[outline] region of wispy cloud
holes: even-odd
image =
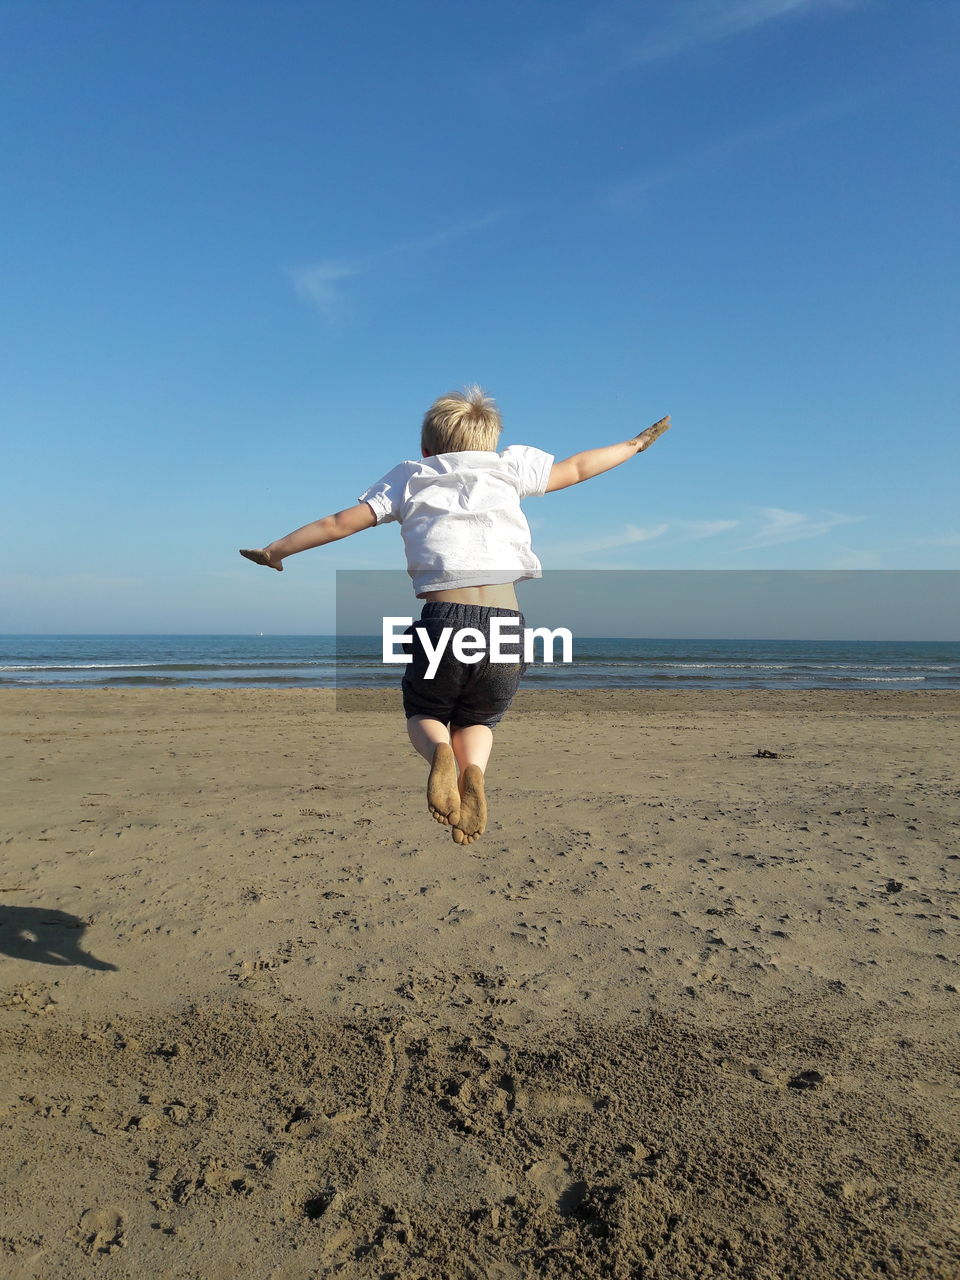
[[[687,540],[698,540],[717,536],[738,526],[739,520],[728,520],[702,521],[700,522],[680,521],[670,527],[675,529]]]
[[[741,523],[734,519],[723,519],[710,521],[694,521],[678,519],[664,522],[648,527],[640,527],[630,524],[625,525],[618,531],[593,539],[551,542],[547,537],[542,540],[544,549],[552,558],[561,555],[569,559],[576,559],[625,548],[630,546],[663,538],[669,534],[669,543],[674,544],[717,537],[737,527]]]
[[[654,166],[636,175],[613,184],[607,189],[607,203],[618,211],[633,209],[651,192],[676,181],[694,178],[718,169],[739,154],[834,117],[863,104],[863,95],[826,102],[732,133],[705,147],[693,150],[668,163]]]
[[[553,542],[548,544],[549,554],[553,557],[561,555],[576,559],[586,556],[621,548],[662,537],[669,528],[668,522],[647,528],[642,528],[629,524],[625,525],[621,530],[602,537],[573,541]]]
[[[610,550],[652,540],[663,536],[667,531],[669,526],[666,522],[649,528],[643,528],[627,524],[620,533],[616,533],[604,539],[599,539],[586,545],[584,549],[593,552],[598,552]]]
[[[866,517],[829,511],[807,514],[776,507],[758,507],[741,519],[692,520],[676,518],[645,527],[629,524],[608,532],[601,529],[595,538],[553,540],[545,534],[536,539],[537,551],[555,564],[564,561],[573,568],[588,560],[591,568],[621,568],[636,559],[622,554],[630,547],[651,543],[650,551],[639,551],[640,560],[660,559],[674,549],[698,541],[719,540],[714,554],[724,559],[746,552],[824,537],[837,528],[862,522]],[[828,567],[849,569],[879,567],[879,558],[876,552],[835,545],[831,542],[824,553],[839,557]]]
[[[851,11],[866,4],[868,0],[659,0],[639,5],[633,0],[610,0],[587,7],[588,16],[576,26],[560,32],[526,50],[519,62],[500,70],[493,76],[498,93],[516,82],[535,87],[549,99],[590,91],[613,76],[627,74],[641,67],[678,58],[745,36],[761,28],[826,13]]]
[[[429,250],[452,241],[458,240],[484,230],[502,221],[508,214],[508,209],[497,209],[477,218],[459,222],[425,235],[393,246],[377,254],[372,261],[376,263],[390,258]]]
[[[348,300],[342,286],[346,280],[369,274],[391,262],[427,252],[446,244],[476,234],[497,223],[507,216],[507,210],[494,210],[481,217],[443,227],[419,237],[394,244],[373,253],[355,258],[330,258],[302,264],[287,270],[287,274],[297,294],[317,309],[328,323],[339,323],[349,314]]]
[[[37,574],[13,574],[0,576],[0,588],[7,587],[11,589],[40,587],[48,589],[65,590],[129,589],[144,585],[144,579],[132,576],[108,575],[80,571],[71,573],[53,575]]]
[[[838,526],[861,521],[866,517],[845,515],[826,511],[817,519],[804,514],[774,507],[764,507],[759,509],[761,520],[760,527],[737,550],[750,550],[824,536]]]
[[[775,507],[754,508],[753,515],[746,519],[687,520],[674,518],[645,528],[630,524],[593,538],[554,541],[547,536],[537,539],[538,548],[555,561],[558,556],[574,562],[608,552],[621,550],[637,544],[658,541],[671,547],[709,539],[721,539],[725,545],[721,554],[728,555],[822,537],[838,527],[861,522],[865,517],[826,511],[814,516]],[[867,567],[872,553],[839,548],[838,553],[847,555],[850,561],[849,567]],[[737,545],[730,545],[725,536],[736,530],[742,540]]]
[[[914,540],[919,544],[941,546],[949,547],[960,546],[960,532],[956,531],[949,531],[941,535],[919,538]]]
[[[340,314],[339,305],[342,300],[338,286],[341,281],[359,274],[361,269],[346,262],[334,260],[326,260],[292,269],[289,273],[294,287],[299,296],[314,305],[329,323],[335,321]]]
[[[646,37],[623,52],[622,59],[625,66],[638,66],[672,57],[747,33],[767,24],[790,18],[806,17],[818,11],[855,8],[858,0],[725,0],[689,0],[669,6],[664,22]]]

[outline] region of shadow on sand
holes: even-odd
[[[87,924],[78,917],[56,910],[0,904],[0,953],[14,958],[54,965],[81,965],[95,970],[116,971],[118,966],[98,959],[80,947],[80,942]]]

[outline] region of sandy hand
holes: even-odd
[[[269,567],[282,572],[283,568],[282,561],[274,561],[266,549],[240,549],[240,554],[244,557],[253,562],[262,566]]]
[[[646,449],[656,440],[670,428],[671,424],[669,414],[641,433],[636,439],[638,443],[638,452]]]

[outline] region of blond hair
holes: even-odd
[[[451,392],[437,399],[430,407],[424,416],[421,433],[421,448],[424,453],[434,455],[450,452],[469,451],[494,451],[502,428],[500,412],[494,400],[485,394],[478,385],[465,387],[463,392]]]

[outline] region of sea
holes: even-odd
[[[380,636],[182,635],[0,635],[0,688],[103,688],[126,689],[174,687],[230,688],[397,687],[403,667],[383,664]],[[920,690],[960,688],[960,642],[722,639],[657,638],[649,639],[574,637],[571,664],[532,662],[524,678],[524,689],[839,689]]]

